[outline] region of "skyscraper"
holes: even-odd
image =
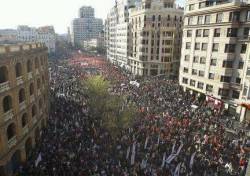
[[[84,41],[96,38],[103,29],[103,23],[102,19],[95,18],[94,11],[94,10],[92,7],[88,6],[84,6],[79,9],[78,18],[75,18],[72,22],[72,26],[71,32],[72,32],[71,36],[72,38],[72,42],[75,46],[79,46],[83,45]]]

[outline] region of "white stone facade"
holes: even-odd
[[[249,78],[250,74],[249,53],[250,4],[239,0],[227,1],[210,1],[188,0],[186,3],[182,51],[179,82],[185,89],[200,93],[213,98],[224,103],[225,107],[231,111],[241,115],[241,121],[245,119],[245,113],[246,109],[240,105],[243,103],[247,103],[250,97],[249,90]]]

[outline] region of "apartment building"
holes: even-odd
[[[107,50],[107,59],[111,62],[117,65],[126,69],[128,69],[128,37],[129,15],[128,10],[134,3],[134,1],[124,0],[118,0],[115,5],[110,11],[107,16],[105,23],[105,43]]]
[[[237,116],[240,115],[240,120],[249,119],[250,115],[248,105],[250,96],[249,87],[250,66],[249,59],[249,39],[250,17],[250,5],[247,1],[237,0],[214,1],[186,0],[183,41],[179,81],[183,88],[197,94],[206,96],[206,100],[215,108],[220,109],[224,107]]]
[[[56,35],[53,26],[45,26],[37,28],[31,27],[24,25],[20,25],[22,26],[18,26],[17,31],[17,40],[20,42],[24,42],[28,43],[32,42],[45,43],[46,47],[48,48],[48,52],[50,53],[54,53],[55,51]]]
[[[183,14],[184,13],[183,8],[177,7],[174,0],[142,0],[137,2],[129,8],[129,31],[128,54],[129,52],[128,60],[128,64],[131,72],[136,75],[145,76],[154,76],[163,74],[169,76],[177,76],[179,72],[179,69],[181,45],[182,32]]]
[[[11,45],[0,45],[0,122],[0,176],[6,176],[13,175],[18,170],[21,163],[26,161],[26,159],[33,148],[39,140],[41,130],[47,125],[48,111],[48,79],[49,81],[48,72],[48,52],[45,45],[32,43],[33,44]]]

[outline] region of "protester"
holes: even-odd
[[[154,77],[135,80],[132,75],[104,61],[91,62],[91,67],[87,64],[81,65],[81,62],[88,62],[90,60],[78,55],[76,60],[70,66],[66,63],[59,65],[51,65],[51,108],[48,126],[42,134],[40,143],[30,156],[26,165],[21,169],[20,174],[32,176],[132,176],[140,175],[151,176],[232,176],[243,175],[246,169],[248,158],[244,148],[249,142],[244,134],[237,136],[228,133],[219,120],[223,114],[208,107],[204,101],[199,101],[193,96],[183,91],[176,81]],[[101,74],[113,84],[110,93],[126,96],[126,104],[133,103],[138,107],[140,115],[129,129],[124,129],[114,140],[109,132],[102,127],[100,120],[95,120],[89,116],[87,104],[87,95],[80,91],[82,90],[78,81],[92,74]],[[137,86],[129,84],[132,81],[137,81]],[[192,105],[198,106],[195,110]]]

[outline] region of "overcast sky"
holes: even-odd
[[[95,8],[95,13],[97,17],[105,19],[107,14],[109,10],[114,4],[115,0],[1,0],[0,11],[0,29],[11,28],[15,28],[19,25],[27,25],[35,27],[46,25],[54,25],[56,32],[61,34],[67,32],[67,26],[70,26],[71,20],[76,17],[78,13],[78,9],[82,6],[89,5]],[[185,0],[178,0],[177,2],[183,6]]]

